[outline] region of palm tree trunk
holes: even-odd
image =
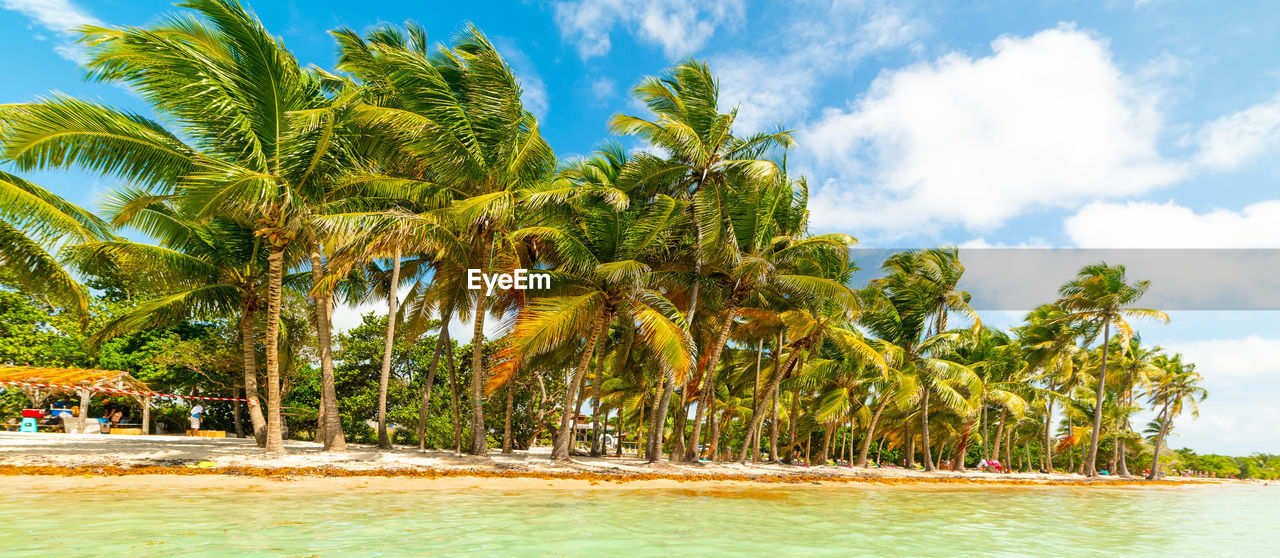
[[[828,423],[825,428],[824,439],[819,457],[816,461],[821,465],[826,465],[828,462],[832,439],[835,431],[834,428],[834,423]]]
[[[960,440],[957,444],[956,449],[952,458],[953,461],[951,471],[965,472],[965,459],[967,455],[968,444],[972,433],[976,425],[976,420],[967,421]]]
[[[854,466],[859,467],[866,467],[870,446],[874,438],[875,430],[883,412],[886,407],[889,400],[887,393],[881,397],[881,400],[868,425],[867,433],[862,441],[857,460]]]
[[[788,440],[787,447],[793,447],[796,445],[797,431],[797,426],[799,415],[799,403],[800,395],[799,391],[792,392],[788,421]]]
[[[718,362],[736,315],[736,309],[730,305],[725,311],[725,317],[717,334],[715,344],[705,366],[703,377],[703,387],[694,420],[694,427],[690,443],[685,456],[686,461],[697,462],[699,455],[701,426],[705,417],[708,413],[714,416],[715,411],[712,407],[715,401],[714,393],[714,377]]]
[[[536,427],[526,447],[532,448],[537,444],[539,437],[545,426],[547,395],[544,379],[541,372],[535,369],[534,376],[538,383],[539,391],[539,400],[536,406],[537,412],[534,422]]]
[[[471,396],[470,400],[472,417],[471,424],[471,443],[470,454],[483,457],[488,455],[487,438],[487,430],[484,423],[483,404],[483,388],[486,379],[484,371],[483,360],[484,330],[487,296],[477,291],[473,317],[474,321],[472,342],[472,367]]]
[[[990,447],[988,435],[989,433],[989,423],[986,404],[984,403],[982,407],[981,415],[982,431],[982,460],[990,460],[990,455],[989,451]]]
[[[845,441],[846,443],[846,447],[844,452],[846,464],[852,466],[854,458],[853,453],[853,440],[855,432],[855,416],[851,414],[849,420],[849,431]]]
[[[460,418],[460,408],[457,386],[456,368],[451,344],[448,339],[447,322],[441,325],[446,330],[442,333],[447,337],[444,344],[445,354],[445,361],[449,372],[451,403],[452,421],[454,433],[454,445],[455,453],[461,453],[462,436]]]
[[[268,271],[266,345],[267,391],[268,403],[267,407],[265,448],[267,453],[278,455],[284,452],[282,430],[279,341],[282,292],[284,247],[272,247],[268,255]]]
[[[603,444],[604,424],[600,417],[600,401],[603,390],[604,373],[603,368],[603,345],[607,337],[607,330],[600,337],[596,351],[595,361],[596,359],[592,398],[592,425],[591,456],[600,457],[604,452]]]
[[[664,461],[663,448],[664,443],[663,434],[669,405],[675,384],[674,371],[665,366],[664,379],[662,390],[658,396],[657,406],[653,414],[648,445],[648,463],[658,463]]]
[[[341,452],[346,450],[345,437],[342,430],[340,413],[337,402],[335,377],[333,364],[331,335],[333,295],[328,291],[314,294],[315,315],[318,351],[321,364],[321,400],[320,409],[321,423],[318,427],[321,434],[321,441],[325,451]],[[319,285],[323,277],[323,261],[321,255],[321,246],[318,240],[313,240],[309,247],[309,255],[313,284]]]
[[[1097,451],[1099,447],[1103,408],[1105,401],[1105,383],[1109,350],[1109,336],[1110,316],[1104,316],[1104,336],[1102,360],[1097,381],[1097,387],[1094,411],[1094,418],[1088,456],[1086,462],[1086,475],[1090,477],[1099,476],[1096,467]]]
[[[770,400],[770,429],[769,462],[774,463],[778,463],[778,435],[779,431],[778,414],[778,394],[775,390],[771,397],[766,394],[765,399]],[[774,350],[773,358],[773,369],[775,374],[780,370],[781,356],[781,352],[785,339],[785,327],[779,331]],[[753,409],[753,419],[756,411]]]
[[[779,434],[778,411],[778,395],[775,391],[771,398],[765,397],[771,400],[770,407],[770,436],[768,461],[772,463],[778,462],[778,438]]]
[[[924,467],[926,471],[934,471],[935,468],[933,463],[931,450],[928,418],[929,412],[929,396],[930,394],[928,386],[922,386],[921,417],[923,455]]]
[[[441,322],[441,331],[437,338],[437,342],[431,363],[428,369],[428,373],[421,403],[417,428],[418,450],[425,450],[425,431],[426,421],[429,410],[430,399],[435,377],[435,372],[447,339],[447,330],[448,320]]]
[[[570,414],[578,392],[586,373],[601,333],[612,317],[606,309],[594,325],[580,357],[578,365],[566,390],[559,431],[557,431],[552,453],[552,459],[558,461],[569,461],[570,440],[572,435]]]
[[[727,409],[718,414],[711,414],[710,417],[711,422],[710,427],[709,449],[708,454],[710,460],[715,461],[719,460],[718,456],[720,451],[719,443],[721,438],[722,426],[725,422],[731,419],[730,410]]]
[[[615,457],[620,458],[622,457],[622,441],[624,437],[624,421],[623,419],[624,409],[621,402],[619,405],[616,423],[616,450]]]
[[[1007,430],[1006,437],[1007,437],[1005,445],[1005,457],[1002,463],[1004,464],[1002,468],[1005,472],[1008,472],[1013,460],[1012,459],[1013,433],[1016,427],[1016,420],[1015,424]]]
[[[915,439],[914,434],[911,430],[911,425],[909,419],[904,425],[904,450],[905,454],[904,467],[909,469],[914,467],[915,462],[915,448],[914,443]]]
[[[1147,477],[1150,480],[1159,480],[1161,475],[1159,467],[1160,454],[1164,439],[1167,432],[1167,425],[1169,421],[1167,417],[1169,407],[1169,403],[1166,401],[1158,417],[1160,425],[1153,451],[1153,460],[1152,465]]]
[[[504,418],[504,427],[502,449],[502,454],[510,454],[514,453],[514,447],[512,435],[512,417],[514,402],[515,377],[513,376],[507,384]]]
[[[378,445],[380,449],[388,450],[393,448],[388,434],[386,417],[387,411],[387,396],[390,371],[393,357],[395,333],[395,326],[397,318],[398,293],[401,253],[398,247],[394,253],[388,296],[388,316],[384,339],[384,350],[379,381],[379,388],[377,404],[378,438]]]
[[[761,372],[764,341],[763,336],[759,341],[756,356],[756,363],[752,393],[752,410],[760,408],[758,395]],[[761,432],[757,432],[754,440],[748,439],[747,443],[751,444],[753,448],[753,461],[757,463],[760,459],[759,438]]]
[[[800,350],[793,350],[792,354],[788,358],[786,364],[779,373],[775,373],[769,384],[765,397],[767,399],[775,395],[784,376],[788,374],[799,359]],[[749,439],[755,432],[759,430],[764,418],[763,409],[756,409],[753,413],[753,419],[746,435]],[[749,452],[748,448],[745,444],[737,460],[741,463],[745,463]]]
[[[636,447],[637,457],[639,458],[646,447],[645,432],[646,425],[645,420],[645,412],[646,408],[645,399],[643,396],[639,398],[639,413],[636,433],[637,439]]]
[[[245,395],[250,422],[258,447],[266,447],[266,423],[261,406],[257,383],[257,375],[255,341],[254,334],[254,316],[257,310],[250,306],[246,306],[241,315],[240,326],[241,331],[244,368],[244,383]]]
[[[569,444],[570,452],[577,446],[579,429],[578,428],[580,420],[582,407],[585,401],[585,389],[580,385],[574,407],[572,417],[572,421],[569,438]]]
[[[1008,410],[1002,409],[998,423],[997,434],[996,432],[995,442],[992,454],[992,459],[999,461],[1000,459],[1001,447],[1004,435],[1005,427],[1005,420]]]
[[[1131,367],[1127,372],[1124,390],[1126,406],[1122,423],[1122,433],[1127,434],[1130,430],[1130,415],[1127,409],[1132,407],[1132,387],[1133,371]],[[1120,437],[1116,436],[1116,451],[1118,455],[1117,465],[1114,471],[1124,478],[1132,477],[1127,467],[1126,449],[1125,444],[1120,441]]]
[[[673,422],[671,436],[673,440],[673,445],[671,453],[671,459],[684,459],[686,451],[686,432],[688,419],[689,403],[689,397],[692,391],[694,391],[690,381],[686,380],[685,384],[682,388],[680,400],[680,404],[675,410],[675,416]]]
[[[1052,445],[1052,430],[1051,426],[1053,413],[1053,398],[1049,396],[1046,400],[1046,414],[1044,438],[1044,447],[1045,449],[1043,457],[1045,462],[1045,470],[1048,474],[1054,472],[1052,460],[1053,456]],[[1051,381],[1049,385],[1049,390],[1053,392],[1056,388],[1056,383]]]

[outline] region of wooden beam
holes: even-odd
[[[142,413],[142,435],[149,435],[150,431],[150,418],[151,396],[143,396]]]
[[[85,433],[86,418],[89,412],[89,408],[92,391],[87,389],[79,389],[80,400],[79,421],[79,431],[81,434]]]

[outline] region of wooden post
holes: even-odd
[[[91,395],[92,391],[85,389],[78,390],[80,397],[79,424],[79,433],[83,434],[85,431],[86,419],[89,412],[89,408]]]
[[[142,435],[149,435],[150,425],[150,416],[151,396],[143,396],[142,413]]]

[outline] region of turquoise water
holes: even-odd
[[[768,489],[592,490],[361,492],[330,494],[313,489],[294,491],[287,483],[269,484],[270,492],[211,489],[192,496],[117,490],[58,492],[8,488],[0,500],[0,556],[236,556],[240,555],[337,556],[467,555],[583,556],[864,555],[925,556],[1021,555],[1062,556],[1275,555],[1280,546],[1280,486],[1212,486],[1160,488],[970,488],[830,486]]]

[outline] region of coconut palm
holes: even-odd
[[[1111,328],[1116,327],[1122,346],[1127,346],[1134,333],[1126,318],[1141,317],[1157,319],[1167,323],[1169,316],[1158,310],[1133,307],[1149,289],[1149,280],[1129,283],[1124,265],[1109,266],[1105,263],[1084,266],[1076,277],[1059,288],[1061,297],[1057,304],[1066,314],[1060,320],[1064,322],[1089,325],[1095,336],[1099,328],[1102,333],[1102,354],[1096,382],[1095,408],[1100,409],[1104,406]],[[1094,414],[1088,455],[1084,464],[1087,476],[1097,476],[1096,461],[1103,417],[1101,412]]]
[[[974,321],[972,329],[937,332],[934,327],[945,324],[937,316],[945,307],[939,305],[939,299],[954,300],[967,308],[963,297],[944,293],[949,288],[937,279],[939,263],[946,261],[931,252],[911,251],[894,255],[882,264],[889,276],[875,280],[865,292],[868,307],[862,320],[871,332],[894,347],[902,355],[897,359],[900,371],[917,376],[922,440],[926,470],[934,470],[930,446],[928,419],[931,397],[936,396],[945,407],[955,410],[963,410],[973,405],[975,396],[981,392],[979,378],[969,367],[958,362],[954,352],[957,347],[969,342],[980,329],[980,322]]]
[[[796,196],[794,187],[804,187],[783,179],[778,184],[742,189],[730,188],[725,194],[730,230],[722,257],[704,268],[704,274],[714,283],[721,321],[709,350],[710,354],[705,362],[705,388],[695,416],[693,432],[686,460],[697,460],[702,420],[707,412],[714,413],[713,402],[715,372],[740,308],[767,306],[771,300],[787,299],[793,303],[849,295],[849,290],[842,282],[822,276],[827,269],[843,267],[849,248],[855,241],[849,235],[835,234],[806,237],[792,235],[797,232],[790,221]]]
[[[765,417],[763,405],[777,393],[782,382],[794,372],[803,354],[828,341],[845,355],[845,360],[852,366],[867,366],[887,374],[886,358],[855,326],[860,306],[851,290],[846,296],[837,298],[833,297],[817,303],[811,308],[800,308],[783,312],[779,317],[785,325],[789,340],[785,347],[788,355],[784,364],[771,375],[768,385],[752,413],[752,420],[747,429],[746,438],[751,439],[761,426]],[[745,445],[738,457],[738,462],[745,462],[749,454],[749,447]]]
[[[7,153],[22,168],[77,166],[139,184],[161,194],[177,194],[189,214],[204,216],[229,216],[252,225],[266,248],[268,267],[266,290],[267,452],[275,455],[283,451],[280,409],[280,309],[287,251],[305,223],[305,186],[315,184],[305,176],[324,148],[325,133],[297,129],[290,113],[319,108],[326,102],[317,77],[301,69],[292,54],[264,29],[257,17],[232,0],[195,0],[184,5],[193,10],[146,28],[86,28],[84,42],[88,48],[87,70],[92,80],[126,85],[139,93],[158,113],[181,128],[182,139],[155,121],[98,104],[60,97],[17,106],[20,121],[6,140]]]
[[[1198,403],[1207,397],[1207,391],[1199,385],[1202,379],[1200,374],[1196,372],[1194,364],[1184,363],[1180,355],[1162,356],[1155,361],[1161,372],[1156,377],[1148,394],[1151,404],[1161,407],[1156,419],[1159,426],[1155,439],[1153,453],[1153,462],[1147,479],[1158,480],[1160,476],[1159,461],[1164,441],[1172,425],[1173,418],[1179,415],[1189,406],[1194,417],[1198,415]]]
[[[365,98],[355,109],[360,120],[391,133],[401,150],[417,158],[443,184],[447,184],[453,201],[446,214],[457,237],[470,239],[470,245],[460,265],[488,273],[493,264],[493,252],[501,236],[516,229],[520,192],[548,181],[555,166],[554,154],[539,133],[537,119],[522,106],[519,82],[491,42],[474,26],[462,32],[453,48],[441,47],[432,54],[411,45],[398,45],[390,41],[367,41],[351,30],[334,31],[342,50],[341,68],[362,81],[382,82],[395,93],[391,102]],[[487,455],[487,437],[482,408],[485,376],[482,352],[488,297],[483,290],[472,292],[473,343],[472,366],[472,455]]]
[[[107,323],[94,336],[100,340],[129,331],[175,324],[185,320],[230,316],[238,320],[241,337],[245,392],[252,429],[259,446],[266,446],[266,422],[261,408],[257,377],[255,320],[262,307],[261,289],[265,264],[261,242],[250,228],[233,220],[222,218],[199,220],[183,213],[171,196],[156,196],[140,190],[125,189],[110,195],[104,205],[113,225],[131,228],[145,233],[158,241],[158,245],[135,243],[123,239],[83,243],[68,248],[75,253],[79,267],[86,273],[98,273],[109,267],[134,277],[160,295],[140,302],[130,310]]]
[[[0,171],[0,262],[20,288],[60,301],[79,314],[86,323],[89,315],[89,299],[87,290],[65,269],[57,257],[46,248],[62,243],[74,244],[102,240],[112,236],[108,225],[93,214],[22,178]],[[0,107],[0,143],[4,158],[22,157],[21,153],[13,149],[6,120],[6,113],[20,119],[20,111],[7,111]],[[33,167],[35,163],[28,158],[18,166]]]
[[[966,415],[960,442],[955,453],[958,458],[953,464],[952,470],[964,471],[963,457],[967,452],[967,444],[973,432],[981,421],[980,415],[993,406],[1000,410],[1001,421],[1007,414],[1021,420],[1028,408],[1031,388],[1026,374],[1030,371],[1025,362],[1022,347],[1002,331],[985,329],[980,332],[972,345],[961,348],[957,353],[977,375],[981,383],[979,398],[982,407]]]
[[[552,265],[556,294],[535,298],[519,316],[508,340],[508,351],[526,357],[550,350],[585,334],[580,356],[567,390],[552,455],[555,460],[568,460],[572,410],[598,341],[616,317],[639,328],[640,339],[654,351],[658,365],[675,376],[684,376],[692,362],[693,348],[673,305],[652,286],[650,261],[669,251],[683,216],[680,204],[670,197],[658,195],[651,202],[619,210],[614,204],[587,193],[563,203],[545,206],[533,223],[512,233],[511,240],[535,242],[547,246],[545,257]],[[501,359],[506,364],[495,370],[491,390],[506,379],[517,358]]]
[[[692,276],[684,280],[689,286],[685,323],[694,328],[705,261],[719,253],[728,234],[727,205],[724,195],[737,176],[764,183],[772,182],[781,174],[779,166],[760,157],[770,150],[789,147],[793,142],[787,132],[759,133],[743,139],[733,134],[736,109],[720,113],[718,83],[705,63],[687,59],[661,76],[645,78],[632,92],[653,114],[652,119],[620,114],[614,116],[609,125],[615,133],[641,137],[664,155],[639,154],[620,179],[619,186],[637,199],[661,193],[691,203],[687,206],[690,217],[688,224],[693,237],[690,250],[682,260],[692,265]],[[667,410],[675,385],[674,378],[666,378],[653,425],[654,436],[650,439],[650,454],[659,453]],[[676,431],[683,438],[683,427]]]
[[[1121,347],[1116,364],[1118,369],[1124,373],[1121,380],[1122,384],[1119,388],[1116,406],[1121,415],[1118,426],[1119,432],[1115,433],[1113,452],[1117,460],[1115,471],[1121,476],[1129,478],[1130,474],[1127,465],[1127,444],[1123,441],[1133,436],[1131,424],[1131,414],[1140,408],[1134,402],[1134,387],[1145,385],[1161,372],[1157,364],[1157,358],[1163,353],[1163,349],[1157,346],[1146,346],[1142,344],[1140,336],[1136,334],[1130,339],[1127,347]]]
[[[1043,382],[1049,393],[1070,393],[1078,383],[1078,372],[1077,361],[1082,351],[1076,344],[1076,340],[1081,337],[1082,332],[1071,324],[1060,320],[1066,313],[1055,305],[1046,304],[1035,309],[1025,317],[1023,326],[1015,328],[1028,369],[1027,373]],[[1045,468],[1047,472],[1053,472],[1052,450],[1055,446],[1052,436],[1052,421],[1056,397],[1046,397],[1045,402],[1045,424],[1043,444],[1046,449]]]

